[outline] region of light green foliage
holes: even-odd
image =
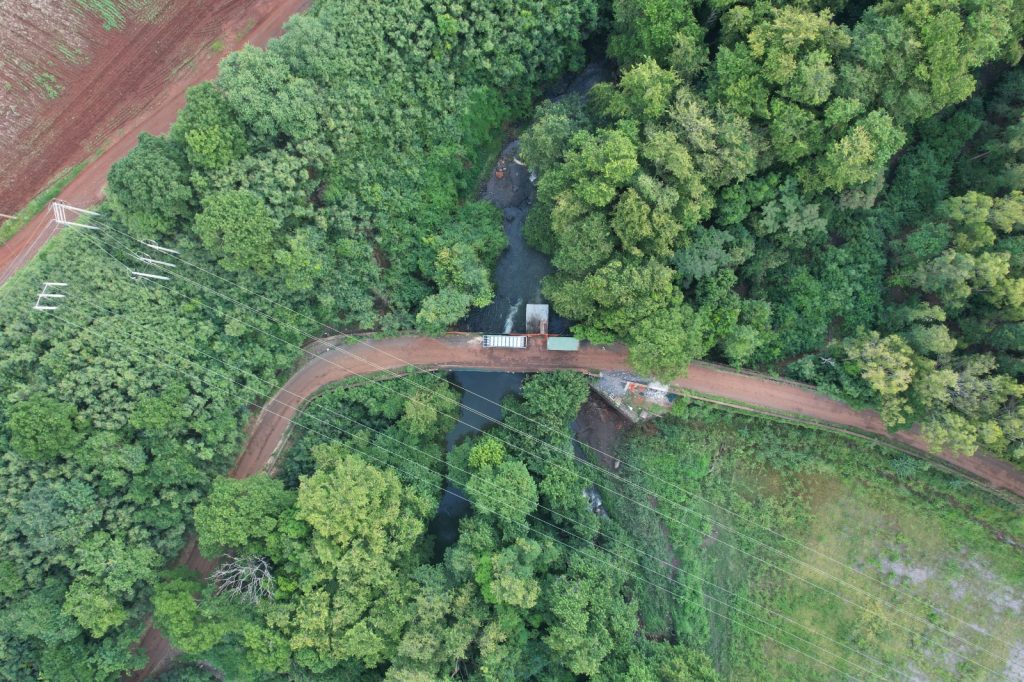
[[[205,555],[212,557],[227,550],[245,554],[250,549],[253,542],[264,542],[275,530],[277,516],[294,503],[294,494],[284,490],[282,483],[262,473],[242,480],[223,478],[215,480],[211,493],[195,510],[196,531],[201,541],[200,548]]]
[[[658,498],[657,511],[676,510],[667,521],[654,512],[608,497],[608,508],[657,558],[674,559],[691,575],[678,575],[683,585],[670,585],[682,597],[715,597],[714,610],[730,609],[729,620],[697,610],[656,588],[665,582],[653,557],[645,562],[643,575],[655,584],[638,584],[639,616],[652,630],[661,624],[685,624],[710,643],[706,650],[723,677],[769,679],[826,677],[856,670],[861,651],[894,668],[909,665],[942,676],[944,650],[971,636],[969,622],[993,632],[1013,631],[1015,617],[987,599],[994,589],[1019,590],[1023,580],[1014,549],[1003,540],[1024,533],[1015,505],[904,454],[826,431],[806,429],[693,402],[685,408],[686,418],[662,418],[647,433],[633,432],[618,453],[636,466],[625,474]],[[835,593],[833,579],[810,571],[824,555],[862,569],[843,578],[862,598],[845,600]],[[1012,656],[1010,645],[979,651],[971,668],[1003,669]],[[909,566],[928,575],[924,580],[901,579],[898,590],[890,589],[897,572]],[[990,578],[982,583],[972,580],[980,564]],[[688,667],[699,680],[700,662],[690,658]],[[808,646],[821,655],[809,657],[793,650]],[[933,646],[922,650],[919,641],[927,631]],[[702,500],[683,494],[699,485]],[[959,500],[955,509],[945,501],[952,494]],[[784,551],[787,562],[769,558]],[[839,649],[834,641],[844,641],[850,649]],[[949,589],[951,581],[960,587],[955,595]]]
[[[505,447],[501,441],[493,437],[485,437],[470,449],[468,460],[468,465],[474,469],[480,469],[490,466],[498,466],[505,460],[506,456]]]
[[[69,455],[82,437],[75,430],[75,418],[77,414],[75,406],[38,394],[20,401],[9,409],[8,418],[11,446],[21,456],[32,459],[52,459],[60,454]]]
[[[272,263],[272,248],[277,227],[266,206],[255,193],[245,190],[229,190],[210,195],[203,200],[202,211],[196,216],[195,230],[210,253],[220,256],[220,264],[226,269],[232,271],[250,271],[264,275]]]
[[[243,155],[246,148],[245,132],[241,124],[231,114],[222,92],[209,83],[203,83],[189,90],[186,96],[186,104],[179,114],[170,134],[171,139],[184,141],[186,154],[191,166],[205,172],[226,166]]]
[[[873,100],[882,104],[899,121],[914,121],[930,116],[944,107],[965,100],[976,86],[970,70],[986,62],[1007,55],[1013,48],[1015,27],[1004,19],[1015,11],[1011,2],[1004,0],[978,4],[957,2],[940,5],[918,0],[906,3],[879,3],[867,9],[852,31],[854,61],[844,72],[844,89],[871,107]]]
[[[291,627],[286,629],[294,655],[315,670],[338,659],[355,658],[370,668],[389,656],[403,622],[394,614],[406,596],[406,578],[395,570],[409,555],[424,526],[416,511],[418,504],[409,499],[411,492],[404,489],[394,472],[383,472],[355,457],[348,457],[329,468],[319,471],[301,483],[295,507],[295,518],[310,525],[311,531],[307,557],[289,556],[290,562],[320,568],[301,581],[300,592],[294,605],[296,615]]]
[[[865,183],[883,171],[886,163],[903,144],[906,138],[902,131],[895,127],[889,115],[875,110],[855,124],[845,135],[830,146],[818,167],[818,176],[826,187],[837,190]]]
[[[505,534],[514,536],[523,532],[523,527],[529,515],[537,509],[538,500],[536,484],[524,463],[516,461],[508,461],[494,466],[486,465],[470,475],[466,490],[471,500],[484,514],[492,517]]]

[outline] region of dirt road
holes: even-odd
[[[478,336],[452,335],[443,338],[404,337],[364,342],[347,346],[338,341],[339,350],[331,350],[326,342],[319,342],[317,356],[306,361],[267,405],[252,425],[250,438],[231,475],[241,478],[261,470],[286,436],[289,418],[294,417],[306,399],[325,385],[352,375],[364,374],[383,369],[398,370],[412,363],[419,367],[495,369],[532,372],[564,368],[595,371],[630,371],[625,347],[620,345],[598,346],[585,344],[575,353],[548,352],[537,346],[522,350],[482,350]],[[672,386],[729,402],[738,402],[776,414],[827,423],[860,434],[874,434],[899,445],[920,451],[927,451],[927,444],[916,430],[889,433],[876,411],[855,409],[801,385],[754,374],[742,373],[706,363],[693,363],[686,377],[672,381]],[[933,456],[950,467],[963,472],[993,488],[1009,492],[1024,499],[1024,473],[1009,463],[982,455],[967,457],[943,453]]]
[[[186,91],[192,85],[215,78],[220,58],[247,43],[261,46],[281,32],[285,20],[306,8],[310,0],[176,0],[169,5],[171,15],[122,37],[115,33],[75,79],[69,79],[69,89],[48,106],[54,111],[39,113],[42,133],[24,135],[33,145],[32,151],[4,151],[5,178],[17,184],[1,186],[4,204],[0,212],[14,213],[42,188],[53,173],[81,162],[110,138],[113,142],[66,187],[59,197],[75,206],[87,206],[100,201],[110,167],[135,146],[139,133],[160,134],[167,131],[183,105]],[[0,247],[0,285],[37,252],[53,233],[47,216],[40,214]],[[216,53],[207,46],[216,38],[224,47]]]
[[[310,346],[305,361],[265,406],[250,426],[246,446],[229,475],[239,479],[263,471],[287,438],[291,422],[306,401],[326,385],[349,377],[387,370],[401,371],[411,364],[421,369],[460,368],[531,372],[561,369],[593,371],[630,371],[625,347],[620,345],[598,346],[583,344],[578,352],[547,352],[538,344],[525,350],[484,350],[477,335],[451,335],[440,338],[405,337],[368,341],[346,345],[342,339],[327,339]],[[927,450],[924,440],[915,432],[888,433],[876,411],[858,411],[800,385],[753,374],[740,373],[705,363],[692,364],[687,376],[671,382],[674,388],[698,393],[721,401],[738,402],[776,414],[827,423],[857,435],[871,433],[916,450]],[[940,461],[996,489],[1007,491],[1024,499],[1024,473],[1005,462],[981,455],[962,457],[945,453],[934,456]],[[165,638],[151,627],[141,641],[150,658],[150,665],[133,678],[139,679],[163,667],[176,654]],[[206,576],[214,564],[199,555],[194,542],[187,546],[178,562]]]

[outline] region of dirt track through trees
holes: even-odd
[[[252,425],[249,440],[231,475],[241,478],[261,470],[286,436],[290,418],[295,417],[305,400],[327,384],[352,376],[382,370],[400,370],[411,363],[421,368],[464,368],[530,372],[560,369],[599,371],[630,371],[626,348],[620,345],[599,346],[583,344],[578,352],[549,352],[536,345],[525,350],[494,350],[481,348],[479,336],[452,335],[440,338],[402,337],[345,345],[343,338],[336,343],[343,350],[331,350],[328,342],[318,342],[320,352],[298,369]],[[873,434],[906,448],[924,452],[928,446],[916,430],[889,433],[876,411],[857,410],[804,386],[759,375],[738,372],[706,363],[694,363],[686,376],[671,382],[677,390],[691,391],[727,402],[736,402],[771,413],[844,427],[856,434]],[[982,455],[963,457],[948,453],[932,455],[947,466],[961,471],[995,489],[1006,491],[1024,499],[1024,473],[1007,462]]]
[[[525,350],[503,350],[483,349],[478,335],[451,335],[439,338],[402,337],[347,344],[344,338],[324,339],[309,347],[307,358],[250,424],[246,446],[229,475],[240,479],[263,471],[287,439],[291,424],[307,400],[328,385],[348,377],[384,371],[402,372],[411,364],[420,369],[448,369],[459,368],[527,372],[567,369],[590,371],[630,371],[627,349],[620,345],[599,346],[583,344],[578,352],[547,352],[538,343]],[[924,452],[928,448],[917,430],[889,433],[876,411],[855,409],[801,385],[703,363],[694,363],[686,376],[672,381],[673,389],[698,393],[718,403],[743,403],[743,408],[815,423],[826,421],[831,428],[856,435],[873,434],[898,446]],[[1024,499],[1024,472],[1006,462],[982,455],[964,457],[943,453],[932,456],[950,469],[955,469],[990,487]],[[176,653],[159,631],[149,627],[141,643],[151,663],[133,678],[138,679],[163,668]],[[177,563],[207,576],[215,563],[200,556],[193,540],[183,552]]]

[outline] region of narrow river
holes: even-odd
[[[543,303],[541,280],[553,271],[549,258],[528,245],[523,236],[523,228],[536,192],[529,170],[518,158],[519,143],[518,139],[511,141],[503,150],[480,198],[489,201],[501,210],[508,246],[502,254],[494,271],[495,299],[489,306],[471,312],[458,326],[461,330],[483,333],[504,334],[525,332],[525,307],[527,303]],[[456,370],[448,376],[463,389],[459,420],[447,436],[448,451],[466,436],[487,428],[502,417],[500,405],[502,398],[510,393],[519,394],[525,374],[483,371]],[[461,489],[447,482],[436,518],[430,522],[430,530],[436,537],[436,559],[440,559],[445,549],[457,540],[459,519],[469,513],[470,505]],[[569,93],[586,94],[596,83],[611,79],[611,68],[607,62],[595,62],[551,91],[548,98],[556,99]],[[548,332],[555,334],[567,334],[571,322],[551,312]]]
[[[471,312],[458,326],[461,330],[483,333],[503,334],[525,332],[525,304],[530,303],[544,303],[541,293],[541,280],[553,271],[549,258],[529,246],[523,237],[523,228],[536,193],[528,168],[518,159],[519,143],[518,139],[511,141],[503,150],[480,198],[489,201],[501,210],[508,246],[501,256],[494,271],[495,299],[489,306]],[[586,94],[596,83],[609,80],[612,74],[611,67],[607,62],[594,62],[549,94],[549,99],[556,100],[567,94]],[[571,322],[551,312],[549,332],[555,334],[567,333]]]
[[[463,391],[460,407],[459,420],[447,435],[446,444],[449,451],[465,437],[477,433],[477,429],[485,430],[494,424],[492,420],[501,420],[503,415],[500,405],[502,398],[511,393],[519,395],[526,374],[467,370],[456,370],[449,373],[449,379],[460,386]],[[454,544],[458,536],[458,520],[469,512],[470,508],[465,492],[446,481],[446,486],[437,514],[430,524],[429,530],[436,538],[435,550],[437,560],[441,558],[445,548]]]

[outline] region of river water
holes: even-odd
[[[480,198],[489,201],[501,210],[508,246],[499,259],[494,272],[495,298],[490,305],[472,312],[458,324],[459,330],[496,334],[525,333],[525,304],[545,302],[541,294],[541,280],[553,271],[548,257],[527,245],[523,237],[523,227],[536,193],[529,169],[518,160],[519,141],[514,139],[503,150]],[[500,401],[508,393],[519,394],[526,374],[486,371],[455,370],[448,377],[463,388],[459,420],[446,437],[448,450],[468,435],[494,425],[491,419],[502,419]],[[430,523],[429,530],[436,537],[435,551],[438,561],[443,555],[443,551],[458,539],[458,520],[469,513],[470,505],[463,491],[447,482],[437,515]],[[586,94],[594,84],[611,79],[612,69],[608,62],[593,62],[578,74],[564,79],[549,91],[548,98],[555,100],[569,93]],[[567,334],[571,322],[551,311],[548,330],[553,334]]]
[[[463,390],[458,421],[447,435],[446,444],[449,451],[465,437],[494,426],[494,422],[502,419],[501,399],[510,393],[519,395],[526,374],[486,371],[456,370],[449,373],[449,380],[459,385]],[[442,557],[444,549],[456,542],[458,535],[458,520],[469,512],[470,508],[465,492],[447,481],[436,517],[431,521],[429,529],[436,539],[435,550],[437,560]]]
[[[553,271],[548,257],[529,246],[523,237],[523,227],[536,193],[529,171],[518,159],[519,140],[513,140],[503,150],[481,196],[499,208],[503,214],[503,227],[509,244],[500,257],[493,273],[495,297],[491,305],[473,311],[458,325],[462,330],[496,334],[525,333],[525,303],[544,303],[541,293],[541,280]],[[570,325],[567,320],[553,314],[549,321],[549,333],[565,333]]]
[[[541,294],[541,280],[553,271],[549,258],[529,246],[523,238],[524,223],[535,198],[536,192],[529,169],[518,160],[519,140],[512,140],[503,150],[480,198],[489,201],[503,212],[503,227],[509,244],[499,259],[494,272],[495,300],[484,308],[473,311],[457,325],[460,330],[494,334],[525,333],[525,304],[545,302]],[[579,73],[552,87],[548,94],[549,99],[556,100],[570,93],[585,95],[596,83],[608,80],[612,77],[612,66],[604,61],[592,63]],[[553,334],[567,334],[571,322],[551,312],[548,331]]]

